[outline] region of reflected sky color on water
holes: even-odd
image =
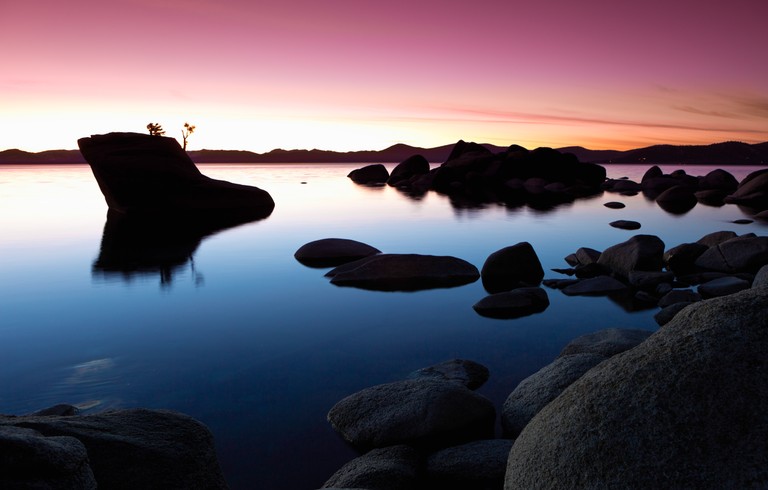
[[[454,209],[446,197],[431,193],[416,201],[389,187],[358,187],[345,176],[355,165],[200,165],[204,175],[260,187],[271,193],[277,205],[269,218],[235,227],[201,239],[190,255],[164,282],[159,271],[108,275],[95,269],[108,209],[87,166],[0,167],[0,360],[0,413],[23,414],[62,402],[79,405],[88,411],[139,406],[180,410],[201,420],[212,429],[225,473],[232,488],[316,488],[354,454],[331,429],[324,417],[334,402],[366,386],[401,379],[416,369],[456,357],[475,360],[489,367],[492,379],[478,391],[492,399],[498,408],[518,382],[554,359],[569,339],[611,326],[655,330],[654,309],[630,312],[609,298],[569,297],[548,288],[550,307],[542,313],[513,320],[495,320],[476,315],[471,306],[487,294],[479,281],[462,287],[405,293],[387,293],[335,287],[323,275],[326,270],[304,267],[292,255],[304,243],[326,237],[352,238],[372,245],[385,252],[454,255],[481,268],[489,253],[524,240],[533,245],[549,278],[563,277],[549,270],[567,266],[562,258],[583,246],[601,250],[639,233],[659,235],[668,248],[718,230],[766,234],[766,225],[730,223],[745,216],[735,205],[718,208],[699,205],[684,215],[669,215],[641,195],[630,197],[608,194],[567,204],[547,213],[526,208]],[[609,176],[639,179],[648,167],[608,166]],[[635,233],[607,226],[619,218],[639,221],[643,227]],[[624,210],[607,209],[603,203],[616,200],[626,203]],[[740,180],[752,169],[730,169]],[[688,170],[689,174],[702,175],[711,168]]]

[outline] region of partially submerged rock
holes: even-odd
[[[78,139],[78,145],[83,156],[89,164],[110,209],[119,213],[152,217],[160,213],[174,215],[229,219],[237,218],[248,220],[262,219],[270,215],[274,208],[274,202],[268,192],[256,187],[216,180],[203,175],[174,138],[134,133],[110,133]]]
[[[623,277],[628,277],[630,272],[638,270],[651,271],[660,271],[663,264],[664,244],[662,240],[653,235],[636,235],[625,242],[611,246],[603,251],[597,263],[609,268],[616,274]]]
[[[481,270],[481,275],[484,288],[491,293],[507,291],[524,286],[538,286],[545,275],[538,257],[532,246],[527,242],[521,242],[492,253],[486,260]]]
[[[331,283],[340,286],[348,286],[371,290],[388,291],[411,291],[435,288],[445,288],[459,286],[474,282],[480,277],[480,273],[474,265],[455,257],[412,254],[378,254],[342,265],[328,272],[326,276],[331,277]]]
[[[385,166],[381,164],[372,164],[351,171],[348,176],[352,181],[358,184],[369,185],[382,185],[386,183],[389,178],[389,173]]]
[[[353,261],[381,253],[381,251],[367,244],[354,240],[338,238],[326,238],[324,239],[316,240],[303,245],[294,253],[294,257],[302,264],[313,267],[321,267],[336,266]]]
[[[610,226],[615,228],[627,230],[636,230],[641,228],[641,224],[638,222],[630,220],[617,220],[609,223]]]

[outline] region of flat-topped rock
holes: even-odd
[[[83,156],[89,164],[110,209],[115,212],[132,215],[158,216],[157,213],[213,217],[262,219],[270,215],[275,205],[269,193],[256,187],[216,180],[203,175],[174,138],[135,133],[110,133],[78,139],[78,145]]]
[[[597,263],[609,268],[615,273],[625,278],[629,276],[630,272],[637,270],[650,271],[660,271],[663,265],[664,241],[653,235],[636,235],[626,241],[612,246],[603,251]]]
[[[480,277],[480,273],[474,265],[455,257],[412,254],[378,254],[345,264],[328,272],[326,276],[331,278],[331,283],[340,286],[356,287],[363,289],[385,291],[413,291],[427,289],[456,287],[474,282]]]
[[[638,222],[630,220],[617,220],[609,223],[610,226],[615,228],[627,230],[636,230],[641,228],[641,224]]]
[[[302,264],[313,267],[321,267],[336,266],[381,253],[381,251],[367,244],[355,240],[338,238],[327,238],[316,240],[303,245],[295,252],[294,257]]]

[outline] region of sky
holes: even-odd
[[[146,123],[155,122],[180,141],[184,121],[197,126],[188,149],[231,149],[264,152],[274,149],[379,150],[400,142],[428,148],[462,140],[531,148],[579,145],[594,149],[626,149],[659,144],[705,144],[733,140],[754,143],[768,141],[768,65],[766,61],[768,4],[765,0],[696,1],[690,0],[527,0],[375,0],[122,0],[113,3],[102,0],[0,0],[0,150],[14,148],[30,151],[77,148],[77,138],[116,131],[146,132]]]

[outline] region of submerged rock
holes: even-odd
[[[628,220],[617,220],[609,223],[611,227],[627,230],[636,230],[641,228],[641,224],[639,222]]]
[[[768,444],[768,358],[764,355],[768,348],[768,288],[754,288],[727,297],[708,300],[685,308],[668,324],[635,348],[613,357],[590,370],[538,413],[523,430],[510,452],[505,479],[505,490],[537,488],[544,482],[551,488],[742,488],[762,487],[768,480]]]
[[[78,147],[91,168],[110,210],[127,215],[155,217],[159,214],[203,216],[209,219],[262,219],[270,215],[275,205],[269,193],[256,187],[215,180],[203,175],[174,138],[134,133],[110,133],[78,139]]]

